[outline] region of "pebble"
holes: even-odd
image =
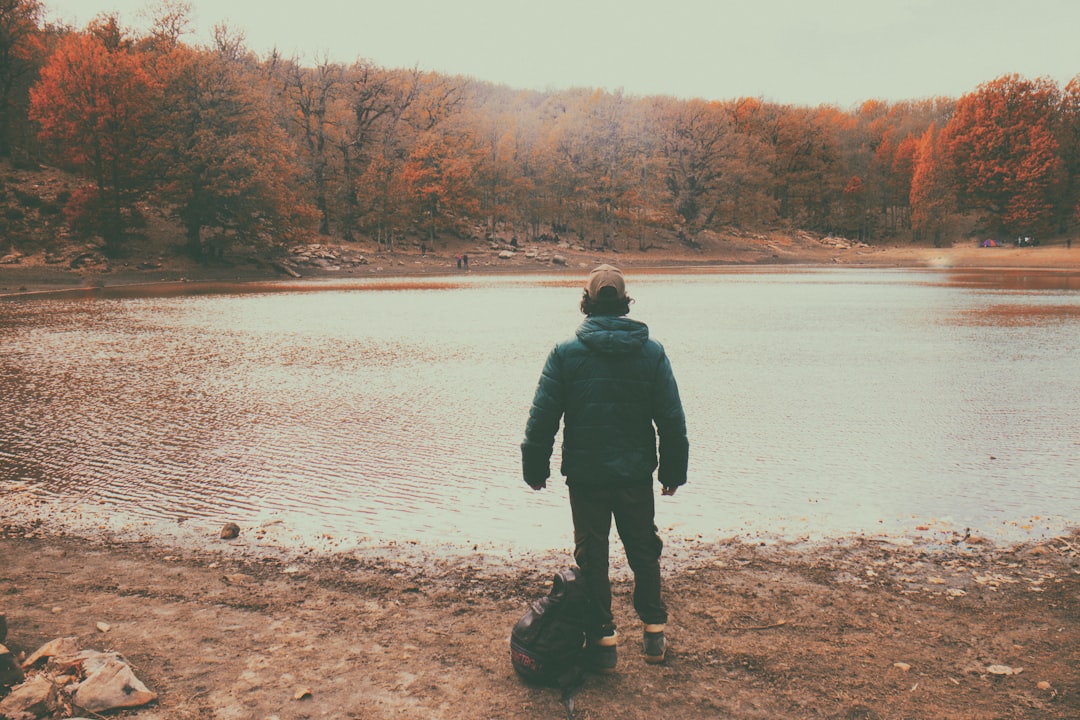
[[[1015,668],[1005,665],[999,665],[995,664],[987,667],[986,669],[990,674],[999,675],[1016,675],[1021,673],[1023,669],[1021,668]]]

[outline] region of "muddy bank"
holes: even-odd
[[[8,647],[29,652],[53,637],[75,636],[85,647],[120,651],[159,698],[156,704],[124,715],[148,719],[245,718],[557,718],[565,715],[556,692],[523,685],[507,660],[509,628],[568,558],[557,554],[493,562],[484,555],[446,556],[415,548],[400,561],[392,548],[380,552],[288,557],[253,556],[215,537],[199,549],[65,537],[44,529],[8,526],[0,531],[0,611],[8,614]],[[665,572],[671,612],[669,659],[661,666],[647,666],[640,655],[640,627],[632,617],[630,576],[618,547],[613,554],[615,608],[623,638],[617,674],[591,677],[576,699],[576,718],[1043,718],[1080,718],[1080,533],[1002,548],[968,537],[930,543],[905,538],[853,537],[811,544],[771,542],[745,538],[694,547]]]

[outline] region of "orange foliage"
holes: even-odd
[[[219,35],[212,50],[185,46],[186,4],[166,1],[148,36],[130,39],[108,15],[79,33],[60,33],[31,96],[30,116],[55,154],[96,181],[96,194],[80,193],[82,211],[112,214],[113,233],[120,229],[121,207],[143,193],[176,210],[195,249],[204,231],[239,237],[283,237],[314,229],[352,239],[354,230],[364,230],[389,247],[406,232],[422,230],[431,238],[453,226],[484,224],[539,236],[575,232],[582,243],[637,237],[642,248],[654,227],[692,236],[701,231],[784,225],[882,240],[909,229],[934,238],[979,219],[989,232],[1034,234],[1063,225],[1075,209],[1080,220],[1080,76],[1060,92],[1052,81],[1007,74],[954,101],[947,98],[895,103],[871,99],[852,109],[777,105],[751,96],[728,101],[639,98],[589,88],[539,94],[429,72],[380,69],[366,62],[347,67],[327,62],[308,69],[274,54],[259,61],[235,38]],[[0,25],[8,24],[7,8],[29,11],[31,37],[8,55],[0,31],[0,76],[9,69],[7,57],[33,58],[42,4],[34,0],[0,0]]]
[[[101,230],[109,244],[119,242],[123,229],[123,216],[144,179],[144,150],[147,134],[153,124],[150,120],[156,86],[146,69],[143,55],[129,51],[112,26],[102,26],[103,32],[70,34],[62,39],[41,71],[39,81],[31,91],[30,117],[39,123],[41,139],[53,143],[68,162],[88,173],[96,182],[106,209]]]
[[[1049,80],[1027,80],[1015,75],[1008,75],[983,85],[958,101],[955,114],[945,129],[945,160],[956,173],[961,201],[973,208],[985,212],[990,224],[1014,234],[1028,234],[1047,229],[1054,214],[1056,192],[1064,179],[1058,144],[1054,130],[1059,94],[1056,86]]]
[[[942,164],[940,160],[942,152],[942,134],[932,124],[918,140],[913,157],[913,169],[911,187],[912,226],[917,232],[939,238],[942,230],[945,217],[951,206],[950,198],[956,197],[947,186]]]

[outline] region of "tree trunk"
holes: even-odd
[[[200,259],[202,254],[201,231],[201,225],[196,219],[190,219],[186,224],[185,231],[186,241],[185,248],[187,253],[193,258]]]

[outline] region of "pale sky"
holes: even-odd
[[[244,34],[249,49],[263,56],[275,46],[282,54],[312,64],[324,58],[347,63],[364,58],[386,68],[417,68],[531,89],[601,88],[636,95],[664,95],[722,100],[751,96],[782,104],[853,106],[871,98],[892,101],[944,96],[956,98],[1008,72],[1052,79],[1062,86],[1080,72],[1080,0],[530,0],[189,0],[196,30],[187,42],[202,44],[221,21]],[[117,11],[124,25],[142,29],[156,0],[44,0],[49,17],[81,28],[98,13]]]

